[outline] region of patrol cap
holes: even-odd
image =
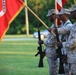
[[[48,14],[45,16],[48,17],[55,13],[55,9],[50,9],[52,10],[48,10]]]
[[[75,11],[76,9],[76,5],[72,5],[72,7],[70,11],[71,12]]]
[[[62,8],[60,12],[59,11],[58,15],[67,14],[69,15],[70,13],[68,9],[64,8]]]

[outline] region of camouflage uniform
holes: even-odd
[[[59,29],[58,27],[58,33],[59,31],[61,41],[67,41],[69,36],[70,31],[72,27],[72,24],[70,20],[67,20],[64,25],[63,23]],[[62,49],[63,54],[66,54],[66,50],[67,49],[63,48]]]
[[[60,17],[61,20],[62,20],[62,24],[60,28],[58,28],[58,33],[62,35],[60,35],[61,36],[61,40],[63,42],[63,41],[67,41],[68,37],[69,37],[69,34],[72,27],[72,24],[71,21],[68,19],[68,16],[66,16],[65,14],[69,15],[70,13],[69,13],[69,10],[65,8],[62,8],[61,11],[58,13],[58,15],[65,15],[66,17]],[[66,54],[66,50],[64,49],[64,54]],[[64,21],[63,19],[66,19],[66,20]],[[64,18],[62,19],[62,18]],[[65,21],[67,21],[65,22]],[[66,18],[67,18],[67,19]],[[63,22],[64,21],[64,22]]]
[[[69,65],[69,68],[71,72],[71,75],[76,75],[76,23],[74,23],[74,24],[71,31],[69,38],[67,42],[64,42],[64,45],[67,49],[67,55],[68,61],[67,61]]]
[[[58,33],[60,34],[60,38],[63,43],[65,40],[65,43],[68,39],[70,31],[72,27],[72,23],[71,22],[68,18],[68,15],[67,17],[68,21],[67,19],[65,23],[62,23],[61,27],[59,28],[58,29]],[[65,8],[61,8],[63,9],[57,14],[61,15],[65,15],[66,16],[65,14],[69,15],[71,13],[68,12],[69,10]],[[60,74],[63,75],[68,75],[69,70],[68,69],[68,64],[67,63],[65,64],[64,65],[65,74]],[[67,53],[67,51],[65,47],[64,47],[60,50],[62,50],[62,54],[66,55]],[[63,21],[61,17],[60,17],[62,21]],[[63,17],[63,19],[64,19],[64,18]]]
[[[59,29],[58,27],[58,31],[60,35],[61,40],[63,41],[67,41],[69,36],[69,33],[72,27],[72,22],[71,24],[70,20],[67,20],[65,24],[63,24]],[[63,75],[68,75],[69,71],[68,68],[68,64],[67,63],[65,64],[64,65],[65,74],[60,74]],[[62,50],[62,54],[66,55],[67,53],[66,48],[64,47],[60,50]]]
[[[57,55],[56,52],[56,47],[55,49],[56,43],[56,38],[52,35],[54,34],[49,33],[47,38],[45,42],[44,43],[46,47],[46,52],[45,50],[47,59],[49,65],[49,69],[50,75],[58,75],[58,70],[57,67],[58,69],[58,64],[57,60],[53,60],[55,59]]]

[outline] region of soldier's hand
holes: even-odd
[[[49,32],[54,32],[55,30],[55,28],[49,28],[49,30],[48,28]]]
[[[67,63],[67,55],[63,55],[62,61],[63,63]]]
[[[58,47],[62,47],[62,42],[57,42],[56,44]]]
[[[44,50],[42,53],[42,58],[44,58],[46,54]]]
[[[39,40],[38,43],[39,44],[43,44],[45,42],[43,40]]]

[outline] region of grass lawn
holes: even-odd
[[[44,59],[44,67],[43,68],[39,68],[38,65],[39,60],[39,56],[35,57],[36,51],[37,53],[37,48],[38,44],[37,43],[37,39],[33,40],[17,40],[19,41],[13,40],[15,41],[8,40],[2,41],[2,43],[0,45],[0,75],[49,75],[48,66],[46,56]]]

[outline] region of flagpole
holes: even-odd
[[[37,18],[48,30],[49,27],[37,16],[25,3],[25,7]]]
[[[57,5],[56,0],[55,1],[55,12],[57,16]],[[57,17],[55,21],[56,27],[58,27],[57,22]]]
[[[25,10],[25,15],[26,23],[25,21],[26,27],[26,35],[29,36],[29,27],[28,16],[28,11],[26,7]],[[27,0],[24,0],[26,5],[27,5]]]
[[[58,13],[57,10],[57,4],[56,0],[55,1],[55,9],[56,15]]]
[[[50,28],[37,16],[25,3],[25,7],[37,18],[48,30]],[[55,36],[56,36],[54,32],[50,32]]]

